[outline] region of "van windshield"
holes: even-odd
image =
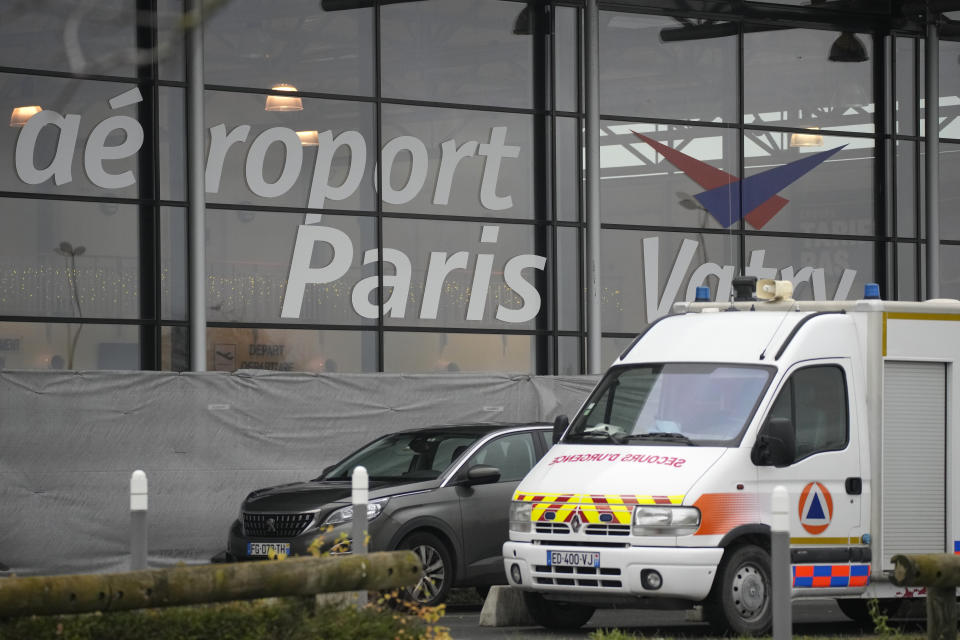
[[[620,444],[737,446],[775,370],[771,367],[711,364],[707,363],[658,363],[611,368],[576,418],[563,441]]]

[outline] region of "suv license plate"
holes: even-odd
[[[560,551],[547,551],[547,566],[554,566],[583,567],[600,567],[600,552],[582,552]]]
[[[289,556],[290,550],[290,543],[251,543],[247,543],[247,555],[250,557],[267,557],[271,549],[279,555],[285,555]]]

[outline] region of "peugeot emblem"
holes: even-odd
[[[272,533],[276,533],[276,522],[274,518],[268,518],[265,523],[267,532]]]

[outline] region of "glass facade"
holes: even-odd
[[[504,0],[349,1],[293,0],[279,4],[234,0],[206,17],[203,26],[207,368],[332,372],[503,372],[575,375],[586,371],[584,12],[583,3]],[[729,297],[732,279],[741,274],[791,279],[798,299],[854,299],[868,282],[878,282],[885,299],[925,298],[923,32],[872,9],[858,14],[796,2],[752,3],[748,14],[698,14],[688,2],[599,3],[601,359],[608,363],[643,328],[705,284],[717,300]],[[56,11],[21,3],[0,26],[0,83],[10,121],[0,131],[0,368],[188,369],[190,301],[185,48],[181,0],[117,0]],[[940,296],[960,298],[956,256],[960,251],[960,38],[945,30],[940,48]]]

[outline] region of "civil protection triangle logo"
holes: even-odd
[[[809,155],[789,163],[760,172],[742,179],[654,140],[633,130],[634,135],[653,148],[705,190],[693,196],[705,210],[726,229],[742,218],[753,227],[760,230],[790,201],[777,194],[844,148],[846,145]]]
[[[803,488],[798,501],[798,514],[801,526],[811,535],[818,535],[822,533],[830,526],[834,513],[834,505],[832,496],[826,486],[819,482],[810,482]]]

